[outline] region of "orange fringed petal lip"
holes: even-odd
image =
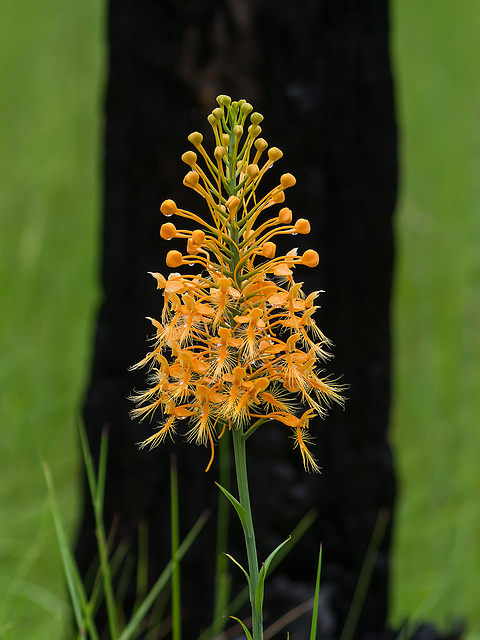
[[[323,416],[330,401],[342,403],[341,387],[323,375],[318,363],[331,357],[327,350],[329,342],[312,317],[317,308],[312,303],[320,292],[315,292],[306,297],[293,275],[296,266],[317,267],[319,254],[311,248],[299,256],[296,249],[278,257],[274,238],[280,235],[309,234],[311,224],[304,217],[293,221],[293,212],[287,207],[276,210],[285,200],[285,190],[294,186],[297,179],[290,173],[282,173],[278,185],[264,194],[260,187],[263,176],[284,155],[278,148],[272,147],[260,136],[263,117],[245,100],[233,101],[227,95],[217,97],[218,105],[208,117],[214,136],[214,150],[211,157],[204,148],[202,134],[195,132],[187,137],[196,150],[183,153],[182,160],[190,167],[183,183],[204,198],[207,210],[200,214],[181,209],[171,198],[163,202],[159,210],[166,217],[186,218],[193,223],[194,230],[180,230],[171,222],[162,223],[160,233],[162,239],[181,238],[186,239],[186,253],[176,250],[168,251],[166,265],[173,269],[196,266],[197,273],[171,273],[167,278],[159,273],[151,273],[165,297],[161,320],[151,319],[156,331],[155,347],[134,367],[149,365],[150,388],[133,396],[137,406],[132,415],[142,419],[159,414],[158,429],[141,446],[155,446],[181,429],[188,439],[210,447],[209,469],[214,458],[216,439],[231,429],[242,429],[248,435],[267,420],[275,420],[289,429],[307,471],[321,470],[311,452],[312,438],[309,421],[317,415]],[[272,215],[264,215],[272,207]]]

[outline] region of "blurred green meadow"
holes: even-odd
[[[97,280],[100,215],[101,112],[105,66],[104,3],[49,0],[4,0],[0,25],[0,355],[0,639],[59,639],[69,610],[38,451],[50,462],[66,524],[73,533],[78,504],[76,485],[80,466],[75,430],[87,376],[95,308],[98,298]],[[400,486],[393,561],[392,623],[399,624],[407,617],[436,622],[444,627],[457,618],[467,618],[469,639],[480,638],[480,434],[480,101],[480,38],[480,2],[459,0],[453,4],[436,0],[396,0],[392,6],[392,46],[401,142],[401,191],[396,219],[397,261],[393,319],[395,360],[395,380],[392,435]]]

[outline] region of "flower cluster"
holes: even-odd
[[[187,137],[197,151],[187,151],[181,158],[190,168],[183,183],[204,198],[209,210],[209,219],[179,208],[173,200],[165,200],[159,208],[164,216],[186,218],[195,223],[195,230],[179,229],[171,221],[161,225],[160,235],[163,239],[182,238],[186,239],[186,254],[176,250],[168,251],[166,263],[169,268],[198,265],[201,269],[197,274],[171,272],[168,278],[159,273],[151,273],[165,297],[161,320],[150,318],[156,330],[155,348],[135,367],[150,365],[150,388],[134,397],[139,406],[132,412],[134,417],[151,417],[159,410],[161,418],[157,431],[141,444],[154,446],[175,434],[181,421],[186,420],[188,439],[211,447],[210,468],[214,455],[214,441],[228,429],[242,429],[247,437],[266,420],[275,420],[289,427],[307,470],[320,470],[310,450],[311,438],[308,422],[316,415],[323,415],[330,399],[341,402],[340,388],[321,375],[317,361],[328,359],[328,341],[313,319],[318,291],[305,296],[301,283],[294,282],[293,271],[297,264],[315,268],[319,261],[318,253],[310,248],[299,256],[294,248],[285,255],[276,255],[275,236],[309,234],[310,223],[302,217],[293,222],[292,211],[284,206],[285,190],[295,184],[295,177],[288,173],[281,175],[279,184],[262,197],[258,190],[263,176],[283,154],[260,137],[262,116],[245,100],[233,101],[224,95],[217,97],[218,105],[208,117],[216,144],[211,158],[204,149],[202,135],[196,132]],[[264,212],[271,207],[280,208],[273,217],[264,220]],[[302,404],[308,407],[303,413],[299,409]]]

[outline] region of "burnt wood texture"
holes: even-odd
[[[266,582],[265,625],[312,597],[319,541],[323,542],[321,621],[322,638],[338,638],[343,627],[378,516],[387,524],[373,558],[372,573],[354,638],[376,638],[385,632],[389,590],[389,554],[396,481],[387,434],[390,402],[390,305],[394,248],[392,227],[397,185],[396,129],[389,52],[388,2],[384,0],[166,0],[110,0],[108,20],[109,56],[105,111],[104,210],[102,253],[102,300],[97,323],[92,370],[84,407],[85,426],[95,456],[103,428],[110,429],[105,519],[135,555],[139,522],[147,523],[149,535],[149,569],[152,582],[169,560],[169,461],[172,450],[177,453],[183,536],[206,506],[217,507],[218,460],[206,475],[209,452],[178,439],[148,453],[134,445],[152,433],[152,425],[135,423],[129,418],[131,390],[145,388],[145,371],[127,371],[145,355],[151,328],[146,316],[159,317],[163,301],[147,271],[168,272],[163,259],[172,246],[159,238],[159,203],[170,197],[183,207],[203,211],[201,200],[181,185],[186,169],[179,156],[190,147],[185,137],[196,129],[208,136],[206,118],[220,92],[250,101],[265,117],[262,135],[286,154],[271,172],[295,174],[298,184],[286,194],[295,217],[309,218],[313,233],[297,242],[301,248],[315,247],[321,255],[320,268],[297,275],[307,292],[324,288],[316,321],[335,345],[327,370],[349,385],[345,410],[333,406],[327,419],[312,425],[323,475],[307,475],[284,427],[273,423],[258,430],[249,442],[249,474],[260,557],[264,559],[312,507],[318,516],[301,541]],[[211,619],[215,528],[213,517],[181,564],[186,640],[192,640]],[[95,558],[93,515],[85,498],[75,554],[85,575]],[[232,514],[229,552],[243,561],[241,531]],[[289,625],[291,640],[306,639],[310,616],[305,614]],[[233,594],[243,587],[243,576],[232,567]],[[128,596],[134,601],[134,580]]]

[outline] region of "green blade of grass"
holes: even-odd
[[[93,503],[97,542],[108,621],[111,640],[117,640],[120,634],[117,608],[115,600],[111,570],[109,559],[109,552],[103,518],[103,506],[108,448],[108,436],[105,429],[102,434],[99,459],[98,477],[95,478],[94,465],[85,430],[82,425],[80,429],[80,435],[83,455]]]
[[[92,640],[99,640],[99,638],[80,574],[68,544],[64,528],[61,520],[52,477],[48,466],[44,461],[43,466],[49,494],[51,510],[54,522],[57,537],[61,553],[62,561],[75,619],[81,637],[86,638],[87,630]]]
[[[316,640],[317,634],[318,611],[319,599],[320,579],[321,575],[322,555],[322,544],[320,544],[317,571],[315,589],[314,600],[312,614],[312,619],[310,635],[310,640]]]
[[[140,624],[160,592],[165,586],[171,577],[173,569],[173,562],[171,559],[147,596],[121,634],[118,640],[132,640]],[[175,560],[180,561],[188,550],[203,527],[209,516],[207,512],[203,513],[194,525],[178,549]]]

